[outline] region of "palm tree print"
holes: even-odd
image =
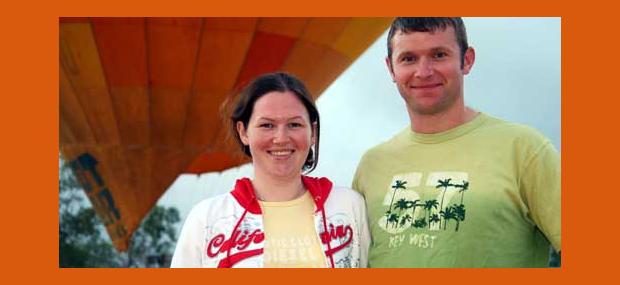
[[[463,203],[464,196],[464,192],[468,190],[469,186],[469,182],[463,179],[462,184],[457,184],[452,186],[459,188],[459,192],[461,196],[460,204],[455,204],[451,206],[453,214],[452,217],[456,222],[456,226],[455,231],[459,231],[460,222],[464,221],[465,217],[465,207]]]
[[[402,227],[408,222],[412,220],[415,216],[415,211],[417,206],[421,206],[425,205],[421,203],[420,202],[419,198],[413,201],[402,198],[395,203],[394,209],[398,209],[399,210],[398,214],[401,218],[399,225]],[[410,214],[406,211],[409,209],[412,209],[412,212]],[[404,209],[405,211],[405,216],[402,216],[403,212]]]
[[[393,227],[398,224],[399,219],[399,215],[393,213],[388,217],[386,227],[387,229],[387,224],[391,223],[395,225]]]
[[[429,219],[429,229],[432,223],[436,223],[441,221],[438,214],[432,214]]]
[[[407,209],[412,208],[412,213],[410,214],[414,217],[415,217],[415,213],[416,207],[424,205],[418,202],[421,200],[417,199],[413,201],[407,201]]]
[[[390,209],[392,208],[393,202],[396,192],[400,189],[406,189],[406,187],[407,181],[397,180],[396,180],[394,185],[391,186],[392,189],[394,189],[393,195],[390,204]]]
[[[461,199],[460,204],[463,204],[463,198],[464,192],[468,190],[469,184],[469,182],[464,180],[463,183],[464,184],[457,184],[453,187],[460,188],[459,193],[461,193]]]
[[[452,207],[446,207],[446,209],[439,212],[442,217],[444,222],[443,223],[443,228],[445,231],[448,221],[451,219],[455,219],[455,213]]]
[[[389,207],[387,212],[386,213],[386,217],[388,217],[387,221],[386,222],[386,228],[387,228],[389,221],[390,217],[391,218],[393,201],[396,193],[398,190],[399,189],[406,189],[405,184],[406,186],[407,181],[397,180],[396,180],[394,185],[391,186],[392,189],[394,189],[394,193],[393,193]]]
[[[455,231],[459,231],[461,222],[465,220],[466,212],[464,202],[464,193],[469,190],[469,182],[463,179],[461,184],[456,183],[452,183],[452,178],[438,179],[435,188],[441,191],[441,199],[436,199],[424,200],[416,199],[412,201],[405,198],[400,198],[395,202],[398,190],[406,190],[407,180],[395,180],[391,187],[393,191],[390,203],[385,215],[386,222],[385,227],[389,227],[402,229],[411,227],[421,229],[428,228],[441,229],[446,230],[450,219],[454,220],[456,224]],[[454,187],[461,195],[460,200],[460,204],[454,204],[444,207],[444,203],[448,204],[450,201],[445,201],[445,196],[449,187]],[[416,215],[416,209],[419,207],[424,209],[424,214]]]
[[[430,221],[429,216],[433,208],[437,209],[438,203],[439,202],[435,199],[431,199],[433,200],[429,200],[425,201],[423,206],[425,210],[426,214],[427,220],[429,220],[429,229],[430,227]]]
[[[448,178],[444,180],[439,179],[438,181],[438,185],[436,185],[436,188],[440,188],[442,187],[444,188],[442,197],[440,205],[440,212],[443,208],[443,204],[446,191],[447,193],[447,188],[455,185],[450,183],[451,179],[452,178]]]
[[[402,227],[408,222],[412,220],[412,217],[408,214],[407,214],[401,218],[400,223],[400,227]]]
[[[453,207],[454,214],[454,218],[456,222],[456,227],[455,232],[458,232],[460,222],[464,221],[465,219],[465,207],[463,204],[459,204],[459,205],[454,204],[452,207]]]
[[[412,227],[418,228],[422,228],[426,227],[427,223],[425,218],[423,216],[422,218],[415,220],[413,224],[412,223]]]
[[[399,210],[399,214],[402,214],[402,210],[405,210],[409,208],[408,205],[410,201],[405,200],[407,199],[402,198],[397,201],[395,206],[394,208]]]

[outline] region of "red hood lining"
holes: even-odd
[[[235,187],[231,193],[238,203],[249,212],[253,214],[261,214],[262,212],[254,191],[250,178],[243,178],[236,181]],[[315,202],[317,212],[323,209],[325,201],[326,201],[332,189],[333,184],[330,180],[324,177],[318,178],[301,175],[302,182],[313,198]]]

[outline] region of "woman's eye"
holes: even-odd
[[[274,125],[270,123],[262,123],[264,124],[260,124],[259,127],[262,128],[266,128],[270,129],[274,127]]]
[[[298,123],[290,123],[290,125],[289,123],[290,127],[294,128],[298,128],[302,126],[302,124]]]

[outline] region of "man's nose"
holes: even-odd
[[[425,78],[430,77],[433,73],[433,66],[431,61],[425,58],[420,59],[420,60],[416,70],[415,75],[418,78]]]

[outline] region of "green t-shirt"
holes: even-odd
[[[372,239],[369,255],[369,266],[374,267],[544,267],[548,265],[549,243],[560,251],[560,159],[552,144],[538,132],[528,127],[503,121],[484,114],[480,114],[470,122],[445,132],[434,134],[417,134],[407,128],[390,140],[371,149],[363,156],[355,175],[352,188],[360,192],[366,199]]]

